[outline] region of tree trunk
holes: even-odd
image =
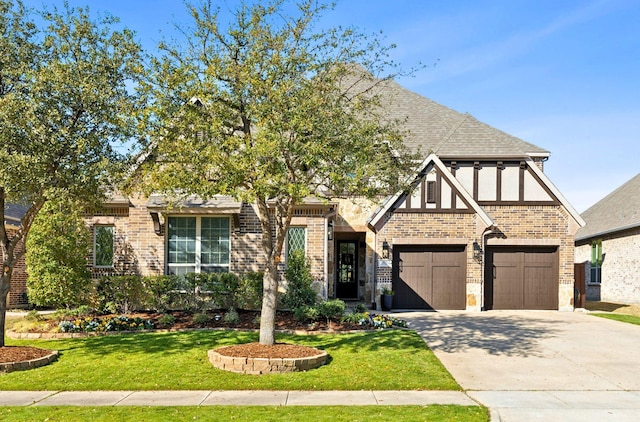
[[[2,272],[0,275],[0,328],[1,332],[0,339],[0,347],[3,347],[5,344],[5,326],[7,306],[7,302],[8,294],[10,289],[11,277],[11,271],[4,271],[10,267],[5,264],[1,270]]]
[[[275,342],[275,320],[277,305],[278,276],[277,267],[274,262],[270,261],[267,265],[267,271],[265,271],[263,279],[263,297],[260,323],[259,342],[265,345],[273,345]]]

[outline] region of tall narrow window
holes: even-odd
[[[295,251],[299,251],[306,252],[306,229],[303,227],[289,227],[287,234],[287,259]]]
[[[94,226],[94,266],[101,268],[109,268],[113,267],[114,247],[114,226]]]
[[[591,247],[591,274],[590,283],[601,283],[601,268],[603,260],[602,245],[602,240],[597,240],[592,242]]]
[[[228,217],[197,217],[169,217],[167,232],[167,273],[181,275],[192,272],[229,272],[230,252],[230,221]]]
[[[427,181],[426,184],[426,202],[429,203],[435,203],[436,201],[436,181]]]

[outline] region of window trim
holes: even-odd
[[[93,227],[93,268],[103,268],[107,269],[114,268],[115,248],[115,225],[111,224],[95,224]],[[99,228],[111,228],[111,265],[98,265],[97,260],[97,232]]]
[[[602,285],[602,274],[603,252],[602,239],[597,239],[599,240],[594,240],[591,244],[590,274],[589,281],[589,285]],[[596,276],[595,281],[593,276],[595,272]]]
[[[211,272],[230,272],[231,268],[233,223],[230,216],[224,215],[168,215],[166,218],[165,243],[165,261],[164,270],[165,274],[171,274],[170,268],[188,268],[193,267],[195,273],[203,273],[202,268],[217,269],[220,271],[208,271]],[[216,218],[228,220],[228,260],[227,264],[202,264],[202,218]],[[169,222],[171,218],[196,218],[195,243],[195,263],[169,263],[169,234],[170,236]]]

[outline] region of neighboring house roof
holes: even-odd
[[[20,226],[22,219],[26,213],[27,207],[17,204],[6,204],[4,212],[5,220],[5,224],[16,226]]]
[[[636,227],[640,227],[640,173],[585,211],[582,215],[587,224],[577,232],[575,238],[576,241],[584,240]]]

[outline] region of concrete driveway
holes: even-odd
[[[530,420],[638,420],[640,413],[640,326],[608,320],[577,312],[535,311],[495,311],[476,313],[446,311],[444,312],[404,313],[395,315],[407,320],[412,328],[416,330],[468,394],[493,410],[494,419],[523,421]]]

